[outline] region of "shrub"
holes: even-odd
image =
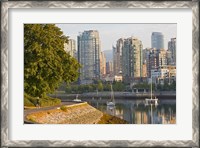
[[[26,117],[28,118],[27,119],[32,122],[36,122],[35,118],[30,115]]]
[[[31,107],[35,106],[30,100],[24,97],[24,106],[31,106]]]
[[[67,107],[65,106],[61,106],[60,108],[61,110],[66,112],[67,111]]]
[[[37,99],[25,93],[24,94],[24,106],[25,104],[27,101],[27,100],[34,106],[38,105],[37,104]],[[27,106],[29,106],[28,103]],[[26,102],[25,103],[25,101],[26,101]]]
[[[41,107],[50,106],[52,106],[57,105],[61,103],[61,100],[56,98],[52,98],[48,97],[50,98],[41,98],[39,102]]]
[[[39,105],[42,107],[48,106],[52,106],[57,105],[61,103],[61,100],[57,98],[52,98],[47,96],[43,98],[40,98],[39,101]],[[37,98],[35,97],[33,97],[25,93],[24,94],[24,105],[27,106],[36,106],[37,104]]]

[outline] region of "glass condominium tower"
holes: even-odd
[[[82,84],[88,84],[92,83],[94,79],[99,79],[100,77],[100,43],[99,32],[96,30],[88,30],[90,31],[85,31],[79,34],[77,42],[78,42],[78,60],[82,67],[80,69],[79,83]]]
[[[151,38],[151,42],[152,48],[160,49],[164,49],[164,35],[160,32],[152,32]]]

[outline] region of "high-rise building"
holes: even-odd
[[[76,47],[76,41],[74,39],[70,39],[69,38],[68,43],[64,43],[64,50],[72,56],[72,57],[77,58],[77,57],[76,53],[77,55]]]
[[[100,51],[101,51],[100,47],[100,43],[99,32],[96,30],[88,30],[90,31],[85,31],[81,33],[80,34],[78,37],[78,59],[79,63],[83,66],[80,69],[80,74],[79,81],[81,84],[85,84],[92,83],[94,79],[99,79],[100,77]]]
[[[113,65],[114,75],[121,75],[122,71],[122,49],[124,44],[124,40],[125,39],[121,38],[117,40],[116,47],[113,47]]]
[[[146,70],[146,75],[148,78],[150,74],[148,73],[150,72],[149,67],[150,69],[149,65],[150,61],[149,62],[150,58],[149,59],[150,56],[151,48],[146,48],[144,49],[143,50],[143,64],[146,64],[146,67],[143,66],[143,72],[144,70],[143,75],[144,77],[145,73]]]
[[[109,61],[107,62],[106,63],[106,74],[112,75],[113,73],[113,62]]]
[[[149,57],[147,65],[148,75],[148,77],[151,77],[151,71],[152,69],[156,69],[159,65],[159,53],[157,49],[155,48],[151,48],[153,49],[150,49]]]
[[[146,61],[147,65],[147,76],[150,77],[151,77],[151,70],[157,69],[160,66],[164,66],[168,65],[168,58],[167,51],[164,49],[160,49],[152,48],[147,50],[149,51],[146,59],[147,63]]]
[[[164,49],[160,49],[158,54],[159,66],[163,66],[167,65],[167,51]]]
[[[171,41],[168,42],[168,49],[171,53],[171,57],[172,61],[171,60],[171,65],[176,65],[176,38],[171,38]]]
[[[143,55],[142,50],[142,42],[138,39],[134,37],[131,37],[124,40],[124,44],[122,52],[122,71],[123,79],[124,81],[129,83],[134,81],[134,78],[141,78],[142,76],[143,59],[142,56]]]
[[[145,60],[143,63],[142,71],[143,69],[142,73],[142,77],[147,77],[147,62]]]
[[[105,76],[106,74],[106,58],[104,52],[101,52],[100,57],[100,70],[101,78]]]
[[[164,35],[160,32],[152,32],[151,39],[152,48],[161,49],[165,48],[164,47]]]
[[[167,65],[173,65],[172,54],[170,50],[167,50],[167,55],[166,53],[167,59]]]

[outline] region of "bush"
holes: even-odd
[[[32,122],[36,122],[35,118],[31,117],[29,117],[28,120],[30,120]]]
[[[24,106],[31,106],[31,107],[35,106],[31,101],[24,97]]]
[[[61,100],[57,98],[54,98],[49,97],[45,98],[41,98],[39,102],[40,106],[43,107],[48,106],[52,106],[57,105],[61,103]]]
[[[42,107],[50,106],[54,106],[60,104],[61,102],[61,100],[57,98],[52,98],[47,96],[43,98],[40,98],[39,101],[39,105]],[[36,106],[37,104],[37,98],[35,97],[33,97],[25,93],[24,96],[24,105],[27,106]]]
[[[35,97],[33,97],[25,93],[24,93],[24,104],[25,106],[30,106],[28,104],[30,104],[31,105],[32,104],[33,106],[36,106],[37,105],[37,99]],[[25,105],[25,103],[27,103],[29,101],[30,103],[29,103]],[[32,103],[30,104],[30,103]],[[28,100],[28,101],[27,100]]]
[[[66,112],[67,111],[67,107],[65,106],[61,106],[60,108],[61,110]]]

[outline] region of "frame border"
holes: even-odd
[[[179,147],[199,147],[199,1],[192,1],[188,2],[184,1],[165,1],[159,2],[147,1],[149,2],[141,1],[81,1],[76,2],[74,1],[67,1],[63,2],[59,1],[45,1],[41,2],[33,1],[5,1],[1,3],[1,68],[1,147],[12,147],[10,146],[18,147],[40,147],[38,146],[47,147],[57,147],[70,146],[68,147],[76,146],[95,147],[93,146],[106,147],[146,147],[150,146],[159,147],[170,147],[174,146]],[[65,140],[67,141],[59,140],[31,140],[13,141],[9,140],[8,135],[8,123],[9,125],[8,116],[8,89],[8,73],[9,69],[8,64],[8,52],[9,48],[8,31],[9,21],[8,14],[10,8],[74,8],[128,8],[126,9],[135,8],[188,8],[192,9],[192,18],[193,22],[192,37],[193,37],[192,42],[193,61],[192,66],[193,73],[192,104],[192,124],[193,136],[192,140],[174,140],[176,141],[169,140],[159,141],[143,140],[139,141],[125,140],[105,140],[107,141],[100,140],[95,141],[89,140],[83,141]]]

